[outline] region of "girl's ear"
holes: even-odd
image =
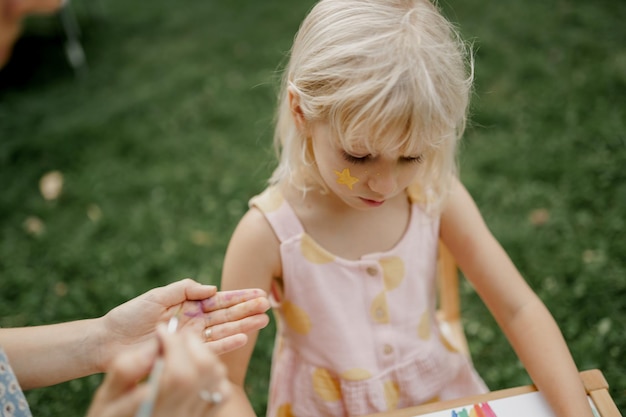
[[[297,128],[301,133],[306,135],[306,133],[308,130],[307,122],[301,107],[300,104],[300,97],[290,86],[288,89],[288,99],[292,117]]]

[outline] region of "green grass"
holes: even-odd
[[[30,18],[10,64],[0,75],[0,327],[32,325],[101,315],[114,306],[150,288],[187,276],[209,283],[218,283],[222,258],[230,233],[246,209],[247,199],[261,189],[272,168],[271,135],[277,72],[299,23],[313,2],[282,0],[174,3],[156,0],[149,4],[111,0],[99,3],[75,1],[89,65],[88,77],[77,81],[63,56],[63,34],[55,17]],[[446,1],[441,4],[475,47],[476,87],[471,120],[461,151],[462,178],[475,198],[490,227],[558,321],[580,369],[601,368],[620,409],[626,410],[626,113],[626,3],[613,1]],[[475,365],[492,389],[528,383],[528,378],[499,330],[469,286],[463,285],[463,314]],[[36,416],[83,416],[100,375],[29,392],[28,397]],[[259,414],[265,409],[272,331],[263,331],[247,383]],[[40,177],[51,170],[62,171],[65,181],[63,193],[55,203],[43,200],[37,187]],[[46,226],[38,237],[25,232],[24,221],[34,215]],[[550,214],[545,224],[533,225],[529,216],[540,208]]]

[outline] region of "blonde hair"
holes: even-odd
[[[276,118],[274,142],[281,161],[270,179],[270,184],[290,183],[304,191],[317,188],[326,190],[316,167],[310,139],[304,131],[297,128],[290,108],[289,91],[296,96],[306,123],[326,121],[342,147],[348,151],[357,143],[376,153],[383,151],[401,151],[408,155],[422,154],[423,160],[417,179],[421,188],[430,190],[431,202],[441,201],[449,188],[450,180],[456,173],[456,146],[465,128],[473,75],[471,55],[452,24],[443,17],[437,7],[428,0],[321,0],[316,4],[302,23],[293,44],[289,61],[283,75]]]

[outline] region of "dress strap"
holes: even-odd
[[[260,210],[264,215],[272,227],[281,244],[295,236],[299,236],[304,232],[304,228],[293,209],[285,199],[280,191],[277,187],[269,187],[260,194],[249,200],[249,207],[254,207]]]

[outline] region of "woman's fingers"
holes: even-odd
[[[122,396],[113,398],[105,398],[106,394],[104,394],[101,386],[96,393],[88,412],[87,417],[133,417],[140,404],[148,395],[148,385],[139,385],[134,389],[126,393]]]
[[[154,345],[132,350],[117,356],[111,365],[103,382],[96,393],[88,411],[88,417],[129,417],[133,416],[139,405],[148,394],[148,387],[144,384],[138,385],[138,381],[143,380],[149,373],[157,356],[157,348],[156,343]]]
[[[188,344],[191,355],[199,365],[198,367],[199,371],[201,389],[197,392],[202,401],[201,406],[202,411],[200,414],[205,416],[207,411],[214,411],[226,400],[231,396],[231,387],[227,377],[227,370],[224,364],[220,362],[216,355],[212,354],[210,350],[206,348],[199,339],[192,337]]]
[[[157,303],[167,308],[175,308],[186,301],[199,301],[213,298],[217,291],[217,287],[210,285],[203,285],[189,278],[185,278],[162,287],[155,288],[147,292],[144,296],[149,300]]]
[[[227,379],[225,367],[211,350],[206,348],[198,337],[192,334],[176,335],[164,334],[160,328],[158,332],[163,344],[163,354],[165,365],[155,409],[155,416],[185,415],[189,417],[196,416],[202,416],[216,407],[221,400],[226,399],[230,394],[230,385]]]
[[[107,373],[103,386],[106,385],[108,394],[114,398],[121,395],[138,383],[136,382],[143,379],[149,374],[157,355],[157,347],[155,342],[155,344],[126,352],[116,357]]]
[[[218,408],[231,394],[231,387],[227,377],[226,369],[212,349],[208,349],[198,334],[193,332],[169,333],[165,324],[159,324],[156,329],[157,342],[131,350],[119,355],[112,361],[105,379],[96,394],[88,413],[88,417],[133,417],[139,408],[140,404],[148,398],[151,389],[157,388],[153,413],[153,417],[170,417],[174,415],[183,415],[187,417],[206,417]],[[213,344],[218,351],[232,350],[245,344],[247,337],[243,333],[224,337]],[[247,324],[243,321],[239,324],[222,324],[224,334],[232,331],[236,332],[255,324]],[[150,379],[143,383],[156,363],[163,365],[157,385],[152,385],[157,379]]]

